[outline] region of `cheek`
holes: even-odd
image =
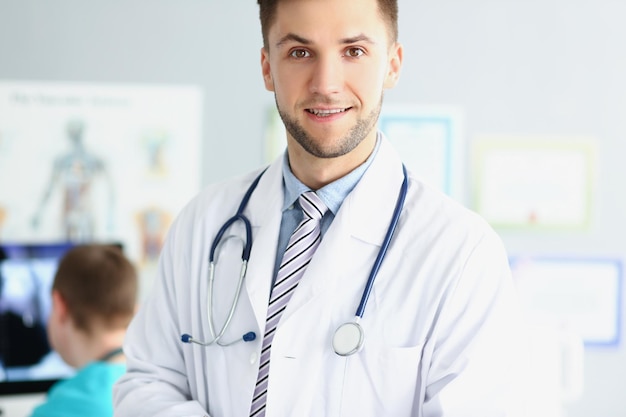
[[[369,101],[374,100],[378,103],[385,80],[385,72],[380,70],[379,68],[373,68],[371,69],[362,69],[349,74],[347,78],[350,89],[364,101]]]
[[[305,92],[303,92],[298,86],[298,82],[294,79],[293,75],[285,74],[275,74],[273,85],[276,99],[279,105],[283,110],[294,106]]]
[[[56,325],[54,322],[54,318],[55,317],[51,316],[47,324],[47,335],[49,343],[50,344],[52,349],[56,350],[56,341],[58,337],[56,335]]]
[[[47,332],[48,338],[51,348],[57,351],[61,350],[64,337],[63,336],[63,330],[61,325],[55,315],[51,315],[49,320],[47,324]]]

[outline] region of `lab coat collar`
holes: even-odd
[[[392,217],[403,179],[402,161],[387,139],[381,133],[382,139],[378,154],[353,191],[346,199],[339,213],[349,225],[352,236],[356,238],[374,245],[381,246]]]

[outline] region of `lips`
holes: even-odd
[[[326,109],[316,109],[314,108],[306,109],[306,111],[316,116],[321,117],[327,117],[331,116],[348,111],[350,107],[346,108]]]

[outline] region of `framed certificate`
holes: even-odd
[[[473,198],[475,209],[495,227],[501,228],[578,229],[585,229],[589,226],[592,207],[592,189],[594,177],[594,143],[589,140],[558,140],[534,138],[483,138],[475,141],[473,149]]]
[[[523,304],[530,317],[540,322],[547,321],[564,325],[575,330],[581,337],[587,346],[617,346],[620,342],[622,307],[623,275],[622,261],[615,259],[589,258],[560,258],[537,257],[533,258],[511,258],[511,269]]]

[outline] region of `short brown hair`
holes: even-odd
[[[268,37],[269,29],[274,22],[276,16],[276,12],[278,4],[281,0],[257,0],[259,7],[259,13],[263,39],[264,48],[268,51]],[[377,0],[380,12],[383,18],[388,24],[390,31],[390,39],[395,43],[398,39],[398,7],[397,0]]]
[[[102,325],[108,329],[126,328],[134,315],[137,300],[138,284],[138,278],[136,270],[132,263],[127,259],[119,247],[111,245],[90,244],[77,246],[66,252],[60,262],[51,288],[58,291],[66,303],[70,314],[77,327],[88,333],[92,332],[95,325]]]

